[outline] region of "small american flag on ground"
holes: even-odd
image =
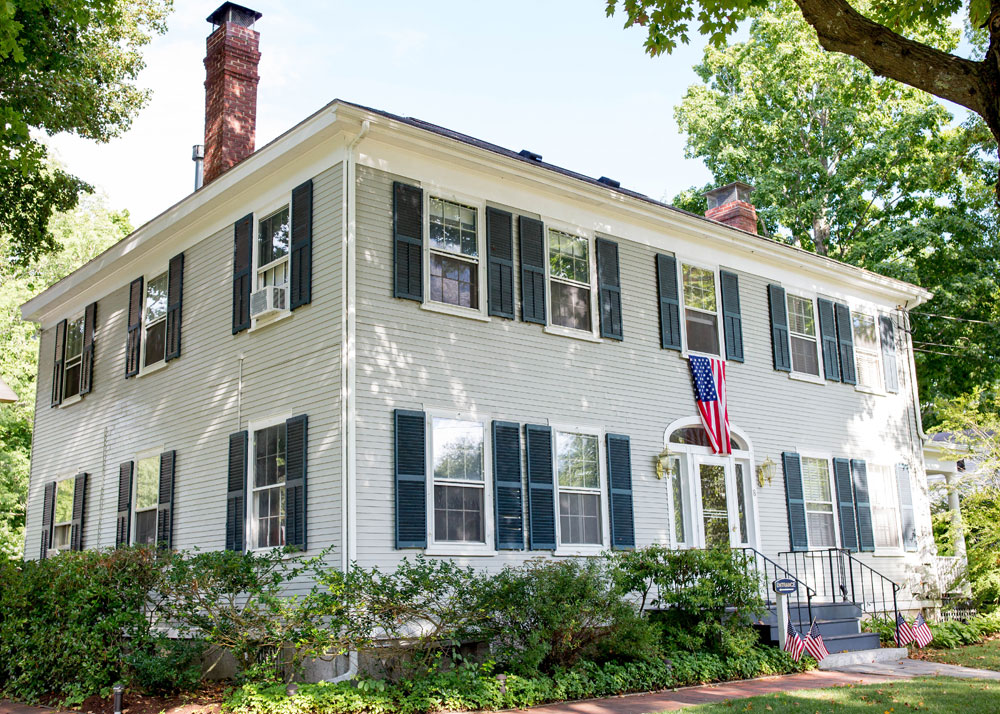
[[[919,613],[913,624],[913,628],[914,638],[920,648],[925,647],[933,640],[933,635],[922,613]]]
[[[787,626],[786,640],[783,648],[785,652],[788,652],[795,661],[798,661],[801,657],[805,644],[800,634],[796,629],[789,618]]]
[[[695,396],[702,422],[707,433],[714,453],[719,454],[732,454],[726,392],[725,360],[692,355],[688,358],[694,385]]]
[[[897,613],[896,624],[897,625],[896,642],[897,646],[902,647],[915,640],[915,634],[913,629],[901,614]]]
[[[804,647],[814,658],[818,662],[830,654],[829,653],[824,643],[817,624],[814,620],[809,631],[804,639]]]

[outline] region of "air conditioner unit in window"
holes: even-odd
[[[252,293],[250,300],[250,315],[254,318],[260,318],[286,309],[286,295],[287,289],[283,286],[268,286]]]

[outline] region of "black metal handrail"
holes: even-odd
[[[732,549],[741,552],[748,567],[752,564],[753,569],[762,597],[768,609],[775,606],[774,594],[770,586],[771,581],[779,579],[792,579],[798,586],[796,592],[793,596],[794,604],[790,603],[791,607],[797,607],[799,619],[804,608],[808,614],[808,619],[812,621],[812,599],[817,594],[815,590],[788,570],[753,547],[740,547]],[[805,596],[805,606],[801,601]]]

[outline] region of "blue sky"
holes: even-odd
[[[696,78],[691,68],[700,58],[704,40],[699,37],[673,55],[652,59],[642,51],[643,31],[622,29],[622,17],[605,18],[603,0],[510,0],[488,3],[429,0],[422,2],[343,2],[254,0],[244,3],[264,14],[255,28],[261,33],[261,77],[258,96],[258,148],[331,100],[338,98],[429,121],[517,150],[527,148],[543,155],[546,160],[596,177],[606,175],[655,198],[670,197],[685,187],[706,183],[711,176],[700,161],[683,159],[683,140],[673,119],[673,109]],[[153,91],[153,99],[124,136],[104,146],[66,136],[55,137],[50,142],[70,171],[104,190],[114,207],[128,208],[137,227],[193,190],[192,145],[203,141],[205,39],[212,27],[204,20],[220,2],[176,0],[168,31],[146,48],[147,66],[139,82]]]

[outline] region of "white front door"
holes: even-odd
[[[696,455],[693,459],[697,517],[696,522],[698,547],[730,546],[735,547],[750,545],[749,519],[751,511],[749,507],[746,466],[743,461],[727,457]]]

